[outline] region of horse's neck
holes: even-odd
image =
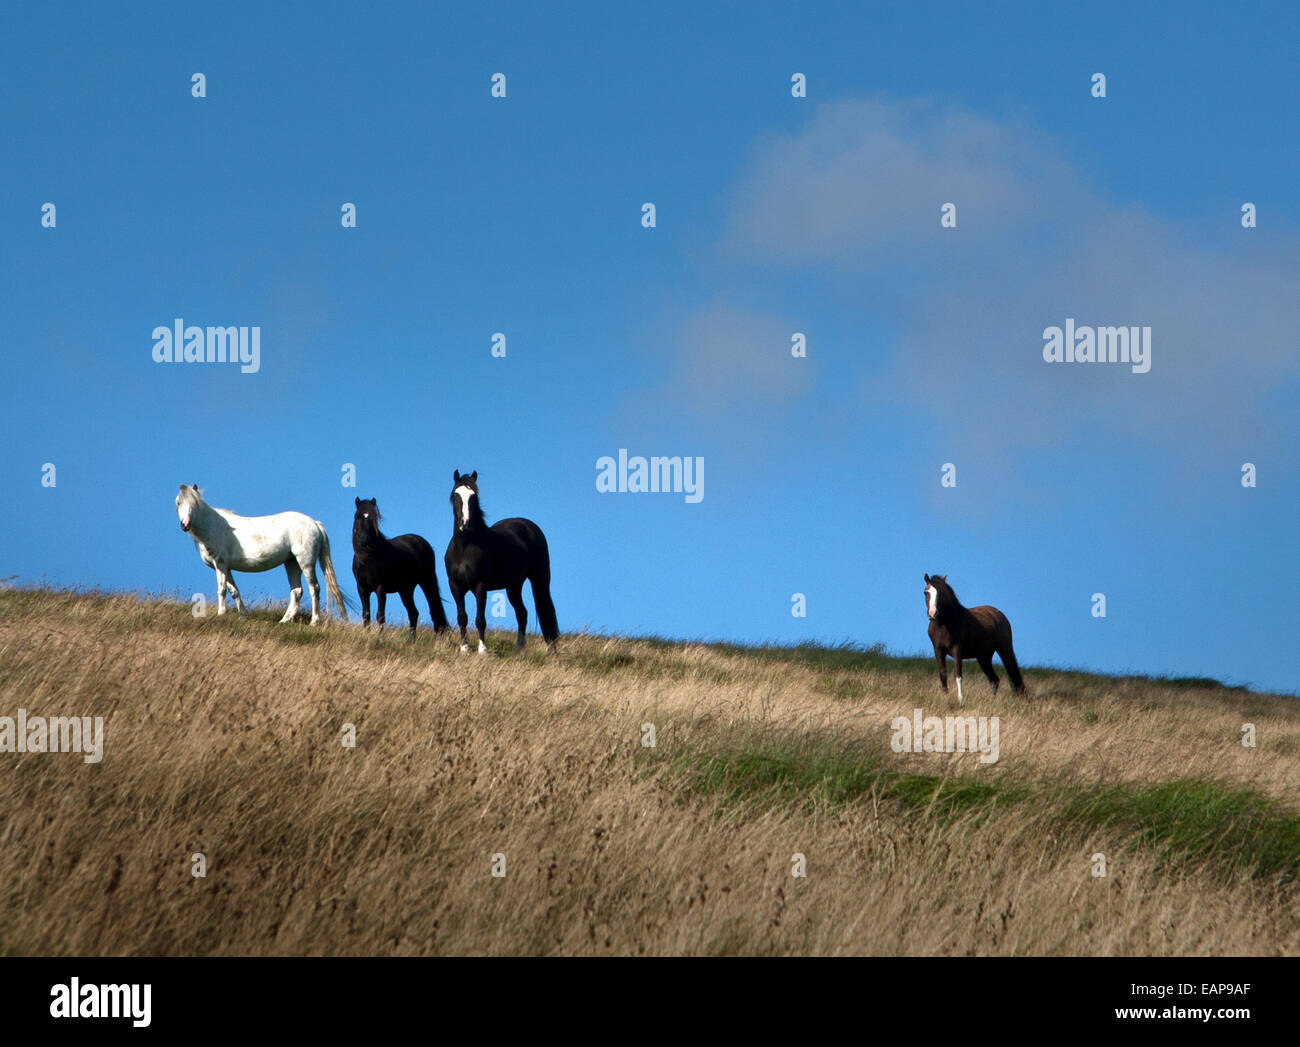
[[[480,520],[478,525],[464,531],[458,530],[454,532],[453,539],[459,549],[475,547],[481,550],[488,550],[493,538],[493,533],[490,528],[486,527]]]
[[[946,603],[940,608],[936,618],[943,624],[958,625],[969,615],[969,611],[954,596],[950,602]]]
[[[202,537],[215,537],[222,529],[229,529],[231,525],[224,515],[205,502],[201,502],[194,508],[192,529]]]
[[[194,507],[190,533],[195,542],[210,555],[223,559],[238,543],[234,536],[234,528],[231,522],[220,512],[205,502]]]

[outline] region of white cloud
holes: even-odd
[[[982,451],[1005,466],[1054,442],[1074,447],[1081,432],[1122,440],[1138,437],[1190,454],[1225,444],[1281,443],[1290,416],[1267,408],[1268,392],[1300,376],[1300,298],[1294,287],[1300,253],[1295,237],[1243,229],[1231,210],[1214,229],[1175,222],[1109,200],[1066,160],[1062,145],[1036,129],[924,101],[873,99],[825,106],[799,134],[762,137],[737,188],[721,252],[735,266],[755,265],[778,280],[813,270],[842,298],[848,315],[866,299],[896,333],[891,361],[860,392],[864,401],[909,401],[932,414],[940,437],[953,443],[980,440]],[[1042,330],[1071,316],[1081,325],[1150,325],[1154,359],[1150,374],[1134,374],[1123,365],[1053,365],[1042,362]],[[940,206],[947,201],[958,205],[957,229],[940,228]]]
[[[803,132],[793,135],[763,135],[754,146],[751,168],[742,178],[725,240],[731,257],[766,257],[794,260],[870,258],[883,262],[938,241],[940,205],[956,202],[964,243],[1031,223],[1034,204],[1043,200],[1043,187],[1050,183],[1058,197],[1055,204],[1068,207],[1083,195],[1065,163],[1042,137],[1026,128],[1007,125],[962,110],[946,109],[924,100],[891,101],[876,99],[824,105]]]

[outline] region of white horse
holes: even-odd
[[[219,615],[226,613],[225,592],[230,590],[237,614],[244,612],[241,598],[232,576],[232,571],[262,572],[283,564],[291,587],[291,601],[281,622],[291,622],[298,612],[302,593],[302,576],[306,576],[311,596],[312,625],[321,622],[316,565],[318,557],[325,575],[328,599],[333,601],[343,619],[347,621],[346,602],[338,586],[330,554],[329,538],[322,524],[301,513],[289,511],[268,516],[246,517],[206,504],[197,486],[181,485],[175,504],[182,529],[191,536],[203,562],[216,570]]]

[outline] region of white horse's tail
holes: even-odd
[[[320,555],[320,560],[326,580],[327,604],[327,611],[331,600],[337,607],[340,615],[344,621],[348,621],[347,606],[347,601],[339,588],[330,553],[330,545],[328,535],[322,523],[315,521],[320,533],[322,541]]]

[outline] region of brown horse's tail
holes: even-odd
[[[1007,647],[999,653],[1008,676],[1014,690],[1021,693],[1025,693],[1025,685],[1014,653],[1009,642]]]

